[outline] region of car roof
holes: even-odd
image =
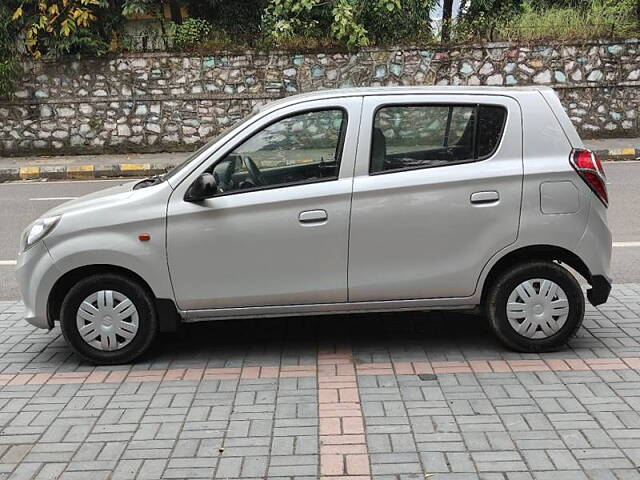
[[[264,105],[260,110],[268,110],[307,101],[356,96],[404,95],[437,94],[491,95],[503,95],[514,97],[524,94],[538,93],[544,90],[552,90],[551,87],[539,86],[500,87],[478,86],[402,86],[400,87],[355,87],[321,90],[294,95],[276,100]]]

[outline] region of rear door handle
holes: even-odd
[[[320,223],[327,221],[328,215],[326,211],[321,209],[316,210],[312,210],[304,211],[299,214],[299,222],[303,224]]]
[[[498,191],[479,191],[481,192],[476,192],[471,195],[470,200],[471,204],[484,204],[497,203],[500,198]]]

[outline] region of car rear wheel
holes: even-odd
[[[63,301],[61,309],[61,327],[64,336],[74,352],[84,359],[96,364],[105,365],[131,362],[145,352],[153,342],[158,329],[158,323],[152,297],[145,288],[127,277],[111,273],[91,275],[72,287]]]
[[[579,284],[573,275],[563,267],[550,261],[536,261],[522,264],[513,267],[502,274],[489,290],[486,300],[485,308],[491,327],[502,342],[514,350],[525,352],[536,352],[551,351],[560,348],[577,332],[583,321],[585,307],[584,296]]]

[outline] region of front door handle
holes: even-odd
[[[326,222],[328,218],[328,215],[326,211],[321,209],[316,210],[312,210],[304,211],[299,214],[299,222],[303,224],[320,223]]]
[[[476,192],[471,195],[470,200],[471,203],[477,205],[497,203],[500,198],[498,191],[479,191],[481,192]]]

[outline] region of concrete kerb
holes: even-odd
[[[640,160],[640,149],[632,147],[627,148],[621,148],[609,149],[593,150],[599,158],[604,161],[615,161],[636,160]]]
[[[144,177],[164,173],[173,167],[173,165],[146,163],[121,163],[117,164],[95,164],[73,165],[66,166],[60,165],[8,167],[0,168],[0,183],[5,182],[23,180],[43,180],[88,179],[134,177]],[[640,148],[627,148],[605,149],[595,150],[596,154],[604,161],[627,161],[640,160]]]
[[[20,169],[16,167],[10,167],[6,168],[0,168],[0,182],[14,181],[20,179],[19,175]]]
[[[121,164],[93,164],[62,166],[29,166],[0,168],[0,183],[5,182],[23,180],[43,180],[86,179],[109,178],[132,177],[144,177],[164,173],[173,167],[172,165],[164,165],[145,163],[125,163]]]

